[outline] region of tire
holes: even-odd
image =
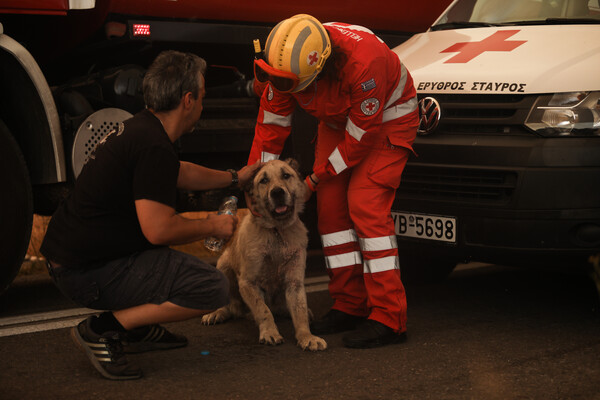
[[[0,294],[8,287],[19,271],[27,250],[31,234],[33,219],[33,211],[32,190],[27,167],[25,160],[17,143],[4,123],[0,119]]]

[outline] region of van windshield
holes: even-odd
[[[450,7],[431,29],[435,30],[452,29],[472,27],[506,25],[520,25],[580,23],[600,23],[600,0],[459,0]]]

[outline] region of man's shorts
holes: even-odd
[[[119,310],[145,304],[159,304],[170,302],[183,307],[201,310],[214,310],[229,303],[229,284],[224,274],[213,266],[202,261],[197,257],[164,247],[136,253],[130,256],[112,261],[92,269],[81,269],[62,267],[52,269],[52,276],[56,285],[65,295],[84,307],[101,310]]]

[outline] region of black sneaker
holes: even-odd
[[[310,326],[311,333],[318,335],[323,334],[330,334],[353,330],[361,322],[365,320],[365,317],[355,316],[332,308],[321,320],[313,322]]]
[[[346,347],[353,348],[372,348],[397,343],[402,343],[407,340],[407,336],[406,332],[399,333],[395,333],[393,329],[377,321],[368,319],[358,326],[356,330],[343,336],[343,342]]]
[[[90,324],[92,317],[90,317],[71,329],[71,334],[73,339],[78,346],[86,353],[92,364],[105,378],[115,380],[122,380],[137,379],[142,377],[142,371],[135,365],[128,361],[124,353],[119,333],[114,331],[106,332],[101,335],[96,334],[91,328]]]
[[[124,338],[123,345],[125,353],[138,353],[156,350],[164,350],[178,348],[186,346],[188,342],[187,338],[181,335],[173,334],[163,327],[158,324],[147,326],[128,331]]]

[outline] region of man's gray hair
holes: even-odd
[[[187,92],[191,92],[195,99],[198,97],[202,84],[199,76],[205,74],[207,66],[205,60],[192,53],[183,53],[178,51],[170,50],[161,52],[149,67],[143,79],[143,90],[146,107],[158,112],[174,110],[178,106],[182,98]]]

